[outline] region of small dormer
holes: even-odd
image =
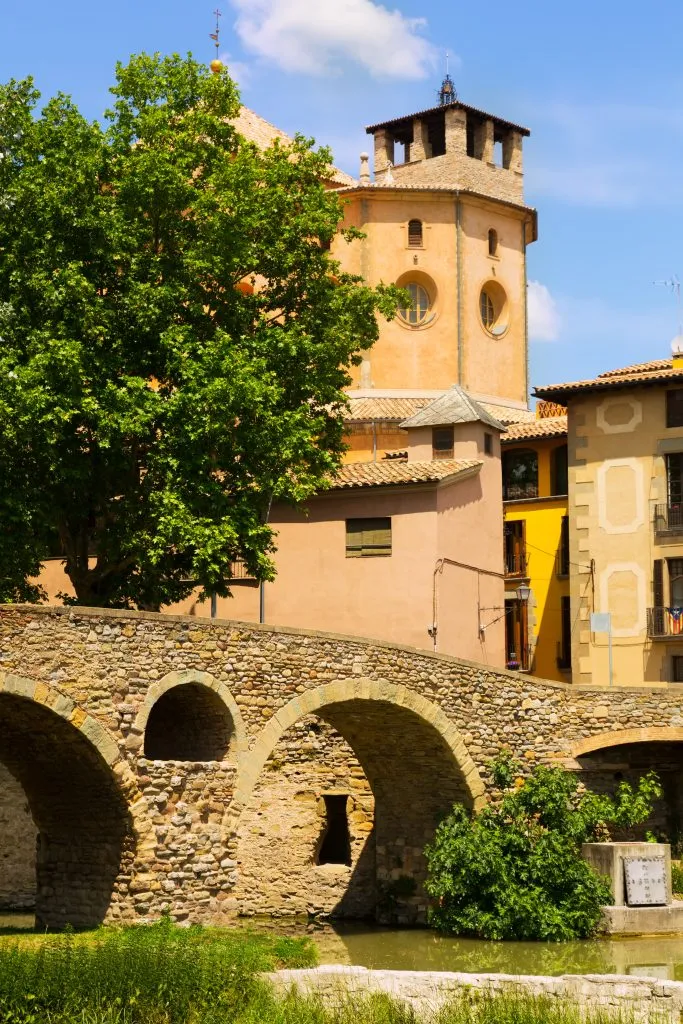
[[[415,185],[465,189],[498,198],[521,202],[523,194],[522,141],[530,130],[459,102],[448,75],[443,83],[438,106],[367,127],[366,131],[374,137],[374,172],[376,185]]]

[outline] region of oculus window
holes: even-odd
[[[489,281],[481,289],[479,300],[479,312],[482,325],[487,332],[495,337],[501,336],[508,329],[507,297],[501,285],[496,281]]]
[[[430,311],[431,306],[429,294],[423,286],[415,281],[411,281],[401,286],[408,292],[410,299],[410,305],[399,310],[399,315],[404,322],[412,326],[417,326],[424,322]]]

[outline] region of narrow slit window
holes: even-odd
[[[348,819],[348,795],[335,795],[323,795],[326,815],[325,828],[318,852],[317,865],[336,864],[351,866],[351,840]]]
[[[498,235],[496,229],[489,229],[488,234],[488,244],[489,256],[493,257],[497,257],[498,245]]]
[[[408,228],[408,243],[409,247],[416,247],[418,248],[423,246],[423,225],[421,220],[414,219],[409,221]]]

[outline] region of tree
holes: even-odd
[[[654,772],[641,778],[636,789],[621,781],[613,798],[588,791],[577,775],[557,767],[537,766],[525,780],[520,774],[521,766],[505,754],[490,765],[494,784],[493,798],[480,813],[472,814],[459,804],[439,826],[432,844],[426,850],[429,873],[426,889],[435,900],[430,921],[440,931],[489,939],[560,940],[589,937],[597,929],[602,906],[611,903],[611,889],[581,858],[581,843],[609,840],[609,825],[628,829],[648,819],[654,799],[662,794]]]
[[[332,154],[298,136],[291,147],[276,144],[262,153],[235,133],[229,119],[239,111],[238,93],[225,70],[215,76],[190,58],[140,55],[117,67],[113,109],[106,113],[106,127],[86,120],[67,96],[57,95],[37,113],[38,94],[29,79],[0,86],[0,534],[11,542],[0,545],[0,600],[41,596],[31,580],[51,546],[59,546],[79,604],[153,608],[180,599],[198,585],[205,593],[229,593],[230,563],[241,559],[259,578],[272,578],[274,539],[267,520],[272,501],[300,502],[319,489],[338,466],[343,449],[341,414],[349,366],[377,339],[377,315],[393,316],[399,294],[392,287],[372,289],[341,271],[326,249],[342,218],[343,200],[324,186]]]

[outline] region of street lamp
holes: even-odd
[[[530,597],[531,589],[528,585],[524,584],[520,584],[516,589],[516,595],[519,600],[524,603],[527,603]]]

